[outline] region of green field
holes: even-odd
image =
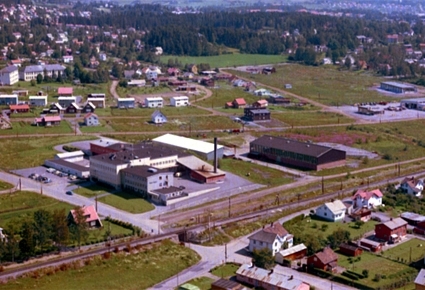
[[[169,118],[175,116],[181,116],[202,115],[206,115],[211,114],[210,112],[196,107],[191,106],[185,107],[174,107],[166,106],[162,108],[143,108],[127,109],[111,108],[110,110],[111,116],[123,116],[121,117],[138,116],[147,118],[151,118],[152,113],[157,110],[160,110],[165,116]]]
[[[425,253],[425,241],[416,238],[408,241],[404,242],[397,246],[387,250],[381,256],[386,257],[397,261],[402,260],[409,262],[409,263],[423,258]]]
[[[197,277],[199,278],[195,278],[179,286],[181,286],[189,284],[199,287],[200,290],[210,290],[211,288],[211,284],[216,281],[211,278],[207,277]],[[177,290],[182,289],[180,288],[174,288]]]
[[[177,59],[182,65],[191,64],[198,64],[205,63],[209,64],[212,69],[217,68],[237,66],[249,65],[272,64],[286,62],[287,60],[287,56],[277,55],[270,55],[250,54],[246,54],[235,53],[231,54],[225,54],[217,56],[196,57],[184,56],[171,56],[165,55],[160,58],[161,62],[168,63],[169,58],[173,60]]]
[[[154,87],[150,85],[142,87],[129,87],[125,88],[123,87],[117,86],[116,90],[119,96],[123,98],[128,96],[126,95],[136,95],[153,94],[157,94],[171,92],[173,91],[170,87],[165,84],[161,84],[160,86]]]
[[[121,252],[117,254],[113,253],[109,259],[103,258],[99,256],[85,263],[77,262],[64,271],[43,270],[37,271],[37,278],[32,274],[28,274],[27,277],[19,278],[1,286],[2,290],[23,289],[61,289],[65,290],[82,289],[109,289],[113,290],[126,289],[146,289],[174,275],[198,262],[200,258],[195,252],[185,247],[170,241],[164,241],[159,244],[154,244],[147,248],[136,253],[129,255],[125,252]]]
[[[98,201],[112,206],[125,211],[132,213],[142,213],[150,211],[154,209],[153,205],[144,199],[135,195],[129,193],[123,192],[115,192],[115,193],[99,198]]]
[[[73,127],[72,129],[67,121],[62,120],[59,126],[54,126],[47,127],[39,126],[33,126],[32,123],[34,121],[17,121],[19,122],[12,121],[12,129],[0,130],[0,135],[9,135],[32,134],[41,134],[39,135],[48,134],[52,134],[73,133]]]
[[[20,221],[32,216],[33,212],[37,210],[42,209],[52,211],[56,209],[64,209],[68,211],[74,207],[73,205],[59,201],[55,199],[32,192],[26,191],[21,191],[10,194],[4,194],[0,195],[0,227],[4,227],[8,223],[13,220]]]
[[[281,89],[288,83],[292,84],[292,88],[287,91],[319,102],[325,104],[334,106],[346,104],[351,106],[355,103],[366,102],[393,101],[397,99],[382,95],[376,91],[371,89],[372,85],[377,85],[385,79],[377,77],[370,72],[366,72],[362,71],[356,72],[341,70],[331,66],[321,66],[317,67],[291,64],[276,67],[276,73],[271,75],[253,75],[243,72],[229,70],[229,72],[246,77],[254,81],[275,87]]]
[[[231,277],[236,275],[236,271],[240,268],[240,265],[239,264],[231,263],[226,263],[211,270],[211,273],[216,276],[218,277],[222,277],[223,278],[228,279]]]
[[[293,177],[290,175],[279,170],[269,167],[267,167],[253,163],[254,162],[243,161],[232,159],[220,159],[219,162],[219,166],[222,170],[231,172],[244,178],[254,183],[256,183],[271,186],[275,186],[289,183],[293,181]]]
[[[57,152],[53,148],[55,145],[71,143],[72,142],[92,139],[91,137],[85,136],[69,136],[65,137],[43,137],[21,138],[5,138],[1,140],[2,156],[8,156],[8,158],[0,158],[0,168],[7,170],[19,169],[38,166],[44,163],[45,159],[52,159]]]
[[[101,194],[110,192],[114,191],[110,188],[104,187],[100,185],[95,184],[91,184],[93,185],[81,187],[83,186],[78,186],[78,188],[73,190],[74,193],[90,198],[93,198]]]
[[[340,124],[348,124],[354,121],[354,119],[349,118],[343,115],[335,113],[318,111],[290,111],[276,112],[276,111],[272,113],[272,119],[276,119],[290,126],[312,126],[317,125]]]
[[[10,189],[14,187],[15,186],[11,184],[3,181],[0,181],[0,191],[2,190],[6,190]]]
[[[109,126],[105,120],[98,120],[100,121],[100,125],[98,126],[86,126],[81,122],[79,127],[81,132],[83,133],[87,133],[104,132],[113,132],[113,129]]]

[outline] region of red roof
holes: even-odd
[[[238,98],[233,101],[235,102],[239,105],[246,105],[246,101],[242,98]]]
[[[18,105],[9,105],[9,109],[12,110],[20,110],[25,109],[29,110],[29,108],[30,110],[29,105],[25,104],[20,104]]]
[[[268,227],[266,227],[262,230],[269,233],[273,233],[279,235],[280,237],[284,237],[284,236],[288,235],[288,231],[279,223],[277,222],[272,224]]]
[[[61,95],[72,95],[73,93],[73,88],[71,87],[59,87],[58,90],[58,94]]]
[[[46,122],[50,122],[61,121],[61,117],[59,116],[46,116],[45,118],[44,116],[44,121]]]
[[[384,197],[383,196],[382,192],[378,189],[373,190],[368,192],[366,192],[362,190],[358,190],[353,197],[353,199],[354,199],[358,196],[367,200],[374,196],[380,197]]]
[[[86,218],[86,222],[90,222],[99,220],[100,223],[100,220],[95,208],[93,205],[89,205],[91,206],[86,206],[82,207],[82,209]],[[76,216],[75,215],[75,210],[72,210],[70,211],[75,221]]]
[[[91,112],[87,114],[84,116],[84,119],[91,117],[89,116],[93,116],[97,118],[99,117],[95,114]]]

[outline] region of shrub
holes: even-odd
[[[111,253],[109,252],[105,252],[105,254],[104,252],[102,256],[104,260],[106,260],[110,258],[111,257]]]
[[[114,253],[118,253],[119,252],[119,248],[116,246],[114,249]]]
[[[375,278],[374,276],[373,281],[378,282],[381,280],[381,275],[379,274],[375,274]]]
[[[368,278],[369,272],[367,269],[364,269],[362,272],[363,276],[366,278]]]

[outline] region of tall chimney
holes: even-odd
[[[217,159],[217,137],[214,137],[214,173],[217,173],[217,168],[218,164]]]

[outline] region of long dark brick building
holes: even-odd
[[[331,168],[345,165],[346,157],[346,152],[344,151],[325,146],[315,144],[307,142],[303,142],[287,138],[264,135],[250,143],[250,157],[260,159],[265,159],[277,163],[302,169],[315,170],[319,170],[327,168]]]

